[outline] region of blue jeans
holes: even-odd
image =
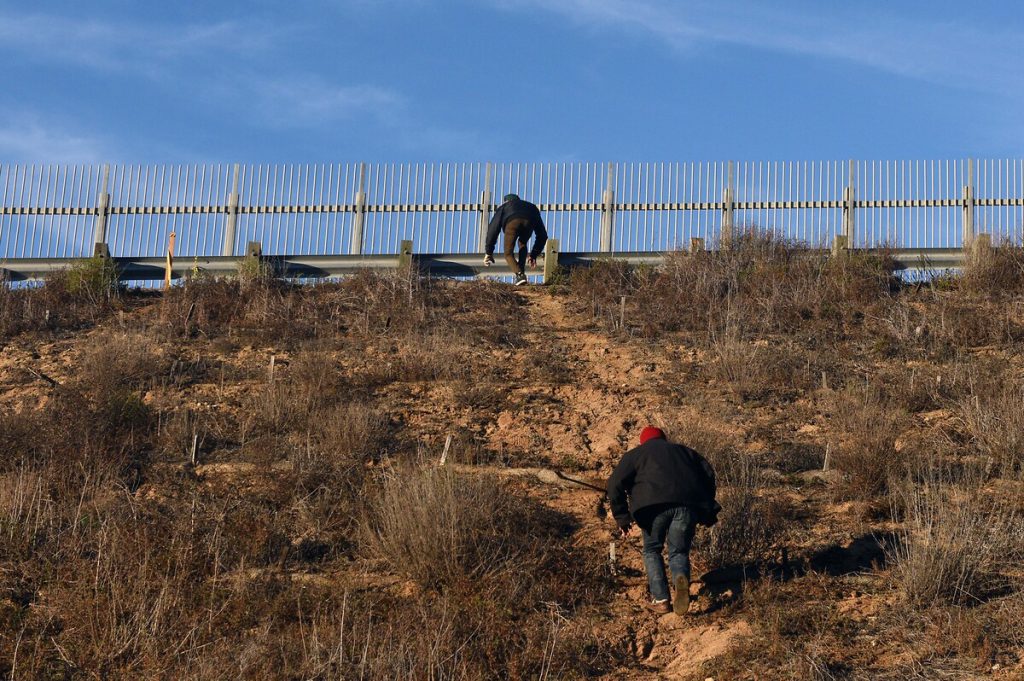
[[[651,596],[656,601],[667,600],[670,596],[662,554],[663,548],[667,539],[670,571],[674,577],[685,575],[689,580],[690,574],[689,553],[696,528],[693,516],[689,508],[682,506],[673,506],[659,512],[650,519],[647,527],[641,526],[643,545],[643,558]]]

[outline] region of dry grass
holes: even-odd
[[[969,391],[956,402],[957,412],[972,445],[987,459],[989,472],[1009,477],[1021,477],[1024,473],[1024,381],[1012,376],[1007,376],[1004,370],[990,373],[978,372],[971,376]]]
[[[890,561],[895,579],[905,600],[914,606],[925,607],[936,604],[975,605],[1008,588],[1011,582],[1009,576],[1024,551],[1024,523],[1019,496],[1009,497],[994,495],[985,489],[981,480],[974,478],[955,480],[939,469],[933,469],[923,481],[907,481],[899,492],[903,518],[901,539],[890,551]]]
[[[846,389],[834,396],[829,412],[832,429],[830,440],[829,464],[843,476],[835,491],[840,498],[875,499],[885,493],[892,478],[905,468],[908,450],[897,450],[897,441],[909,425],[908,415],[899,405],[871,386]]]
[[[460,583],[485,579],[496,574],[518,571],[519,566],[544,564],[552,539],[557,538],[559,529],[552,516],[513,493],[497,480],[481,475],[460,475],[447,468],[427,468],[396,469],[384,477],[381,494],[367,528],[374,555],[385,560],[392,569],[427,587],[451,587]]]
[[[644,268],[636,270],[617,262],[600,263],[593,268],[572,273],[569,289],[582,305],[607,322],[612,321],[621,296],[628,296],[629,308],[627,315],[645,334],[653,336],[672,331],[686,331],[698,338],[721,334],[733,323],[748,337],[783,332],[811,331],[816,334],[840,335],[862,318],[864,309],[886,302],[897,288],[891,259],[885,256],[852,255],[832,259],[824,253],[778,239],[770,233],[751,229],[740,234],[727,249],[693,254],[679,253],[668,256],[663,267],[655,271]]]
[[[1024,293],[1024,248],[1011,244],[1002,244],[992,248],[980,248],[972,249],[968,256],[960,281],[963,289],[968,292],[989,297],[1006,298]]]

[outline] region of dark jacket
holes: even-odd
[[[607,482],[607,492],[612,513],[620,528],[628,528],[631,522],[631,510],[634,517],[638,510],[657,505],[683,505],[700,512],[715,508],[716,484],[714,470],[706,459],[690,448],[657,437],[627,452]]]
[[[486,239],[485,252],[489,255],[493,254],[499,233],[504,230],[507,223],[514,218],[520,218],[527,221],[526,227],[520,227],[519,234],[520,241],[527,242],[531,235],[536,234],[536,239],[533,247],[530,252],[530,257],[537,258],[543,251],[548,235],[539,210],[535,204],[522,200],[511,200],[503,203],[495,213],[489,224]]]

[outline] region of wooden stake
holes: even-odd
[[[268,382],[273,384],[275,376],[276,355],[272,355],[270,359],[269,369],[268,374]]]
[[[626,301],[626,296],[621,296],[620,303],[620,328],[625,330],[625,323]]]
[[[609,568],[612,576],[617,576],[617,558],[616,554],[617,546],[615,541],[611,541],[609,544]]]
[[[451,445],[453,439],[451,433],[447,437],[439,463],[440,466],[445,466],[447,458]]]

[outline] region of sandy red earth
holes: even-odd
[[[765,454],[773,445],[764,434],[813,447],[825,447],[828,422],[807,395],[785,404],[735,402],[726,389],[695,375],[705,358],[699,350],[677,342],[650,342],[613,336],[598,330],[586,316],[571,309],[565,297],[534,289],[521,292],[527,311],[526,345],[552,348],[563,358],[568,380],[519,380],[504,399],[484,412],[458,401],[453,385],[433,381],[385,397],[392,412],[400,414],[406,434],[421,444],[427,456],[439,457],[449,436],[455,443],[452,464],[500,471],[508,467],[566,471],[566,475],[601,485],[646,424],[661,425],[686,443],[685,424],[697,421],[738,439],[750,455]],[[691,590],[695,600],[687,617],[652,615],[643,608],[647,593],[637,536],[617,543],[617,590],[611,602],[587,620],[595,637],[629,649],[631,657],[606,679],[731,679],[736,670],[730,659],[764,637],[764,612],[747,606],[750,592],[763,602],[774,580],[796,579],[786,593],[792,603],[801,599],[827,611],[820,626],[842,620],[857,652],[823,651],[822,656],[854,660],[848,674],[815,678],[870,678],[890,668],[914,668],[913,638],[900,634],[887,639],[884,621],[899,620],[899,598],[887,584],[882,551],[876,538],[894,530],[891,521],[864,502],[836,502],[829,493],[830,472],[767,470],[766,477],[779,482],[765,491],[786,504],[792,517],[773,565],[763,570],[706,572],[698,560]],[[117,319],[95,329],[54,340],[14,339],[0,353],[0,401],[30,409],[45,404],[50,387],[37,374],[61,380],[73,373],[91,334],[119,332]],[[526,474],[530,494],[577,520],[573,540],[602,560],[608,555],[610,523],[595,512],[601,496],[592,490],[551,480],[536,480]],[[260,383],[193,385],[183,398],[199,411],[233,408]],[[217,361],[238,367],[267,366],[270,356],[286,366],[290,353],[276,348],[244,346],[221,356],[208,344],[183,351],[214,356]],[[1001,651],[1000,662],[988,668],[972,659],[944,678],[1024,678],[1018,651]],[[243,484],[249,464],[220,459],[199,464],[195,473],[210,484]],[[489,452],[507,452],[509,461],[466,462],[464,442],[484,442]],[[939,428],[951,415],[939,409],[919,416],[915,429]],[[529,353],[498,348],[489,350],[495,363],[521,363]],[[798,670],[782,666],[773,678],[814,678],[812,662]],[[136,493],[141,498],[160,495],[161,489],[145,485]],[[301,574],[296,579],[332,580],[332,574]],[[930,678],[926,661],[917,661],[920,678]],[[382,585],[402,583],[400,578],[374,577]],[[155,312],[143,307],[129,314],[141,317]],[[781,562],[783,547],[792,572]]]

